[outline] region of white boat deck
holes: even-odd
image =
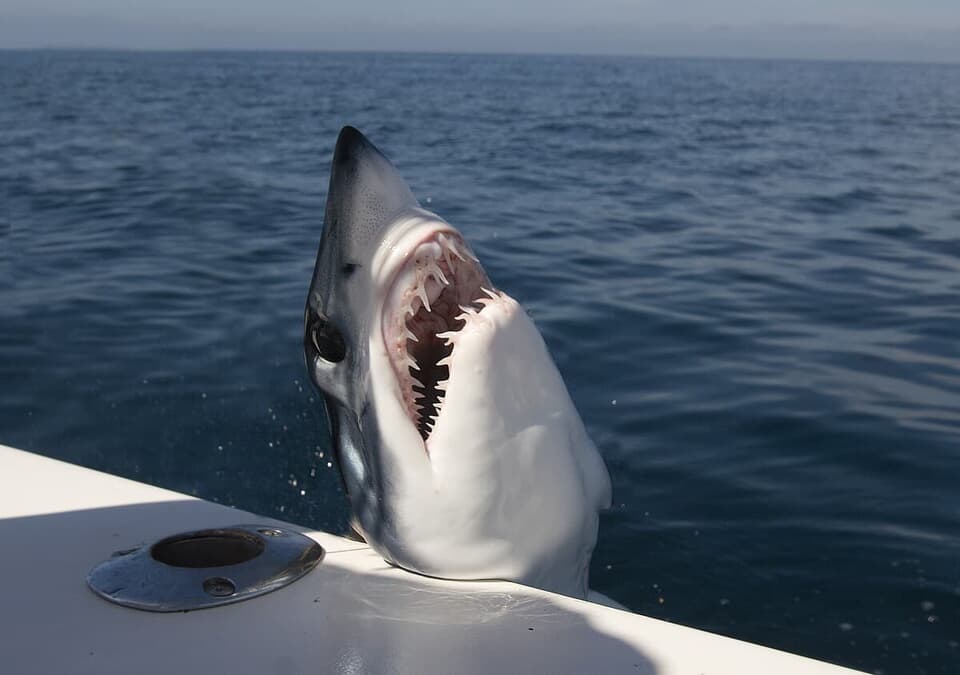
[[[316,569],[288,587],[254,599],[213,609],[163,614],[124,608],[99,598],[85,586],[86,573],[113,552],[186,530],[276,521],[0,445],[0,672],[5,675],[110,674],[264,674],[459,673],[627,673],[647,675],[837,675],[854,671],[732,639],[506,582],[453,582],[422,577],[389,566],[364,544],[293,526],[321,544],[328,554]]]

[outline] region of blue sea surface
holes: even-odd
[[[883,674],[960,673],[960,66],[566,57],[294,53],[133,53],[30,51],[0,53],[0,442],[335,533],[345,528],[347,513],[316,394],[307,381],[301,350],[303,307],[319,239],[332,146],[342,124],[357,125],[393,159],[423,203],[465,232],[496,285],[520,300],[537,322],[614,479],[615,505],[603,515],[591,586],[644,614]]]

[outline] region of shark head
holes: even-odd
[[[520,305],[493,285],[461,234],[438,216],[422,208],[390,161],[355,128],[342,129],[334,152],[322,236],[305,312],[304,341],[306,363],[312,380],[323,396],[338,465],[351,506],[353,525],[386,560],[414,572],[451,579],[507,579],[578,597],[586,597],[589,560],[596,542],[599,510],[610,505],[610,482],[606,467],[587,433],[539,332]]]

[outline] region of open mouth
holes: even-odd
[[[488,278],[460,235],[451,229],[433,232],[414,249],[395,276],[383,317],[383,336],[399,383],[405,409],[424,441],[428,439],[441,411],[450,377],[450,366],[458,332],[463,329],[472,314],[480,311],[494,294]]]

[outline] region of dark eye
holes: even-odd
[[[342,337],[336,326],[325,317],[317,314],[309,325],[306,336],[312,347],[321,358],[329,362],[338,363],[344,359],[346,352],[346,347]]]

